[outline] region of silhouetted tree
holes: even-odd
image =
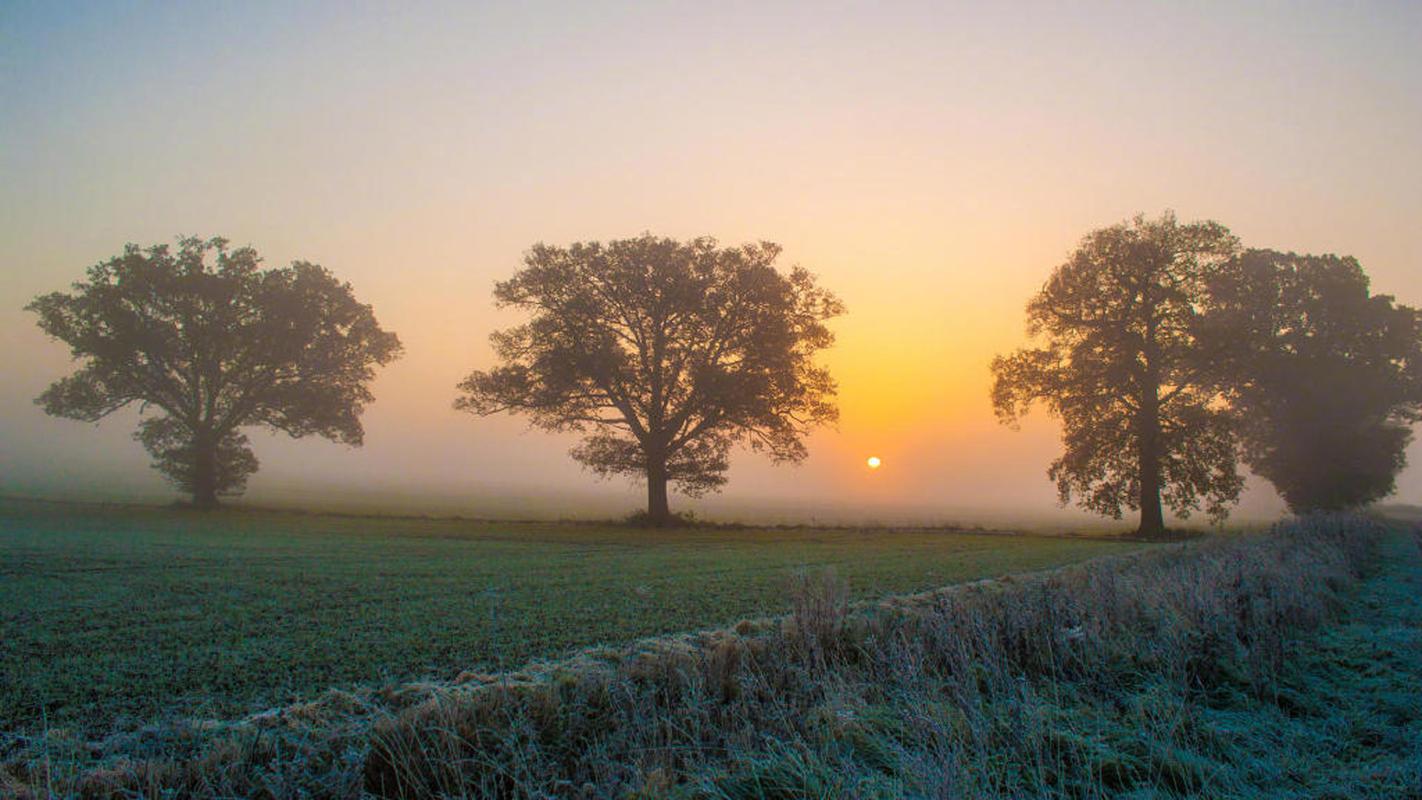
[[[835,421],[834,383],[827,371],[813,364],[813,355],[834,342],[825,321],[844,312],[841,303],[801,267],[782,275],[773,267],[781,248],[771,243],[722,248],[710,237],[683,242],[646,235],[632,239],[558,247],[538,244],[526,254],[523,269],[494,288],[498,304],[532,311],[530,322],[491,335],[501,366],[474,373],[461,383],[456,408],[482,415],[508,411],[529,415],[534,425],[550,431],[576,430],[589,434],[571,455],[600,475],[635,474],[647,479],[649,521],[660,526],[669,522],[668,482],[695,497],[724,484],[730,446],[740,441],[780,462],[796,462],[807,456],[802,437],[811,426]]]
[[[1140,509],[1140,534],[1157,535],[1164,531],[1162,501],[1182,517],[1200,506],[1201,498],[1210,517],[1222,520],[1242,488],[1229,420],[1220,408],[1210,360],[1198,341],[1207,277],[1237,251],[1237,240],[1218,222],[1179,224],[1170,212],[1155,221],[1143,217],[1090,233],[1027,307],[1029,335],[1046,337],[1045,345],[994,358],[992,398],[999,420],[1012,425],[1037,400],[1062,420],[1065,451],[1048,469],[1064,504],[1076,496],[1080,504],[1103,515],[1120,518],[1123,508]]]
[[[225,239],[183,238],[175,253],[164,244],[143,249],[129,243],[122,254],[89,268],[87,281],[73,284],[73,292],[42,295],[27,306],[46,333],[70,346],[73,357],[84,362],[77,372],[52,384],[36,401],[48,414],[94,422],[132,403],[162,413],[142,420],[136,437],[155,458],[154,465],[204,509],[217,506],[219,495],[239,494],[258,464],[240,427],[262,426],[298,437],[314,434],[351,445],[361,445],[364,433],[358,417],[372,398],[367,388],[375,365],[389,363],[402,351],[397,336],[380,328],[369,306],[357,302],[349,285],[339,282],[322,267],[302,261],[280,269],[260,269],[260,256],[250,248],[228,249]]]
[[[1231,402],[1239,421],[1245,459],[1253,471],[1271,481],[1293,511],[1336,510],[1360,506],[1393,493],[1396,474],[1403,468],[1412,425],[1422,418],[1422,311],[1395,304],[1392,297],[1370,294],[1368,277],[1353,257],[1299,255],[1252,249],[1233,261],[1216,279],[1210,315],[1221,342],[1232,344],[1226,364],[1230,374]]]

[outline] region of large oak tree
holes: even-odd
[[[1154,221],[1142,217],[1090,233],[1027,306],[1029,335],[1044,338],[1042,345],[994,359],[992,397],[999,419],[1011,425],[1035,402],[1042,402],[1063,424],[1064,452],[1048,469],[1064,504],[1075,498],[1088,509],[1118,519],[1126,508],[1140,511],[1139,533],[1154,536],[1164,532],[1163,504],[1183,517],[1203,505],[1211,518],[1222,519],[1242,488],[1229,416],[1223,411],[1208,348],[1202,344],[1202,320],[1210,275],[1238,251],[1237,241],[1225,227],[1213,222],[1181,224],[1168,212]]]
[[[1422,310],[1396,304],[1391,296],[1371,294],[1368,277],[1355,258],[1250,250],[1231,262],[1215,281],[1210,313],[1221,342],[1231,345],[1221,362],[1228,370],[1231,402],[1238,420],[1245,460],[1253,471],[1272,482],[1291,509],[1297,512],[1354,508],[1390,495],[1403,466],[1412,425],[1422,419]]]
[[[155,458],[154,465],[204,509],[217,506],[219,496],[239,493],[258,464],[241,429],[255,425],[301,437],[312,434],[355,446],[364,440],[360,414],[372,398],[368,388],[375,366],[391,362],[402,350],[396,335],[380,328],[369,306],[357,302],[349,286],[318,265],[298,261],[285,268],[262,269],[259,255],[251,248],[228,249],[225,239],[183,238],[175,251],[163,244],[144,249],[130,243],[120,255],[93,266],[72,291],[42,295],[27,306],[44,332],[68,345],[82,367],[52,385],[35,401],[51,415],[95,422],[132,403],[145,415],[136,436]]]
[[[709,237],[685,242],[645,235],[631,239],[557,246],[535,245],[526,255],[523,268],[494,289],[498,304],[529,311],[530,321],[491,336],[500,364],[486,371],[476,371],[460,384],[456,407],[481,415],[507,411],[528,415],[534,425],[550,431],[580,431],[587,435],[571,455],[600,475],[631,474],[647,480],[649,521],[660,526],[670,521],[668,483],[695,497],[724,484],[730,447],[740,441],[780,462],[797,462],[808,454],[802,438],[811,427],[836,420],[835,385],[828,372],[814,363],[814,355],[834,342],[825,321],[844,312],[841,303],[801,267],[783,274],[774,267],[781,248],[770,243],[721,248]]]

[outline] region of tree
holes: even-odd
[[[154,465],[202,508],[216,507],[219,495],[239,494],[258,465],[241,427],[260,426],[299,437],[313,434],[351,445],[362,444],[361,411],[373,399],[367,387],[375,365],[386,365],[402,352],[397,336],[380,328],[369,306],[357,302],[350,288],[318,265],[299,261],[280,269],[261,269],[259,255],[249,247],[229,250],[224,239],[182,238],[175,253],[165,244],[142,249],[130,243],[120,255],[89,268],[86,281],[74,283],[72,293],[52,292],[29,303],[43,332],[69,345],[73,357],[84,363],[76,372],[52,384],[36,401],[50,415],[94,422],[136,402],[142,414],[154,408],[160,415],[144,417],[135,436],[155,458]]]
[[[1403,466],[1413,424],[1422,418],[1422,310],[1395,304],[1391,296],[1370,294],[1369,281],[1360,264],[1351,257],[1299,255],[1252,249],[1230,263],[1216,278],[1210,314],[1221,340],[1232,344],[1227,361],[1231,402],[1239,423],[1245,460],[1253,471],[1272,482],[1293,512],[1351,509],[1390,495]]]
[[[523,268],[494,289],[498,304],[532,312],[529,322],[491,335],[500,366],[473,373],[460,384],[456,408],[482,415],[508,411],[527,415],[535,426],[551,431],[578,431],[588,434],[571,455],[599,475],[632,474],[647,480],[649,522],[663,526],[671,520],[666,489],[670,482],[695,497],[724,485],[730,447],[740,441],[780,462],[798,462],[808,454],[801,437],[812,427],[836,420],[835,385],[828,372],[814,364],[813,355],[834,342],[825,321],[844,312],[841,303],[801,267],[782,275],[773,267],[781,248],[769,242],[721,249],[710,237],[683,242],[646,235],[632,239],[558,247],[538,244],[526,254]]]
[[[1139,534],[1150,536],[1164,532],[1162,502],[1182,517],[1199,508],[1202,500],[1211,519],[1223,519],[1243,486],[1235,465],[1235,443],[1201,336],[1208,277],[1238,251],[1237,239],[1216,222],[1180,224],[1169,211],[1158,220],[1136,219],[1090,233],[1027,307],[1029,336],[1046,335],[1045,345],[994,358],[992,398],[999,420],[1012,426],[1038,400],[1062,421],[1065,452],[1048,469],[1064,505],[1075,496],[1084,507],[1119,520],[1123,507],[1140,511]]]

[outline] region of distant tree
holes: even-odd
[[[239,494],[258,465],[240,428],[258,425],[297,437],[313,434],[356,446],[364,439],[359,416],[372,397],[367,389],[375,365],[387,364],[402,352],[397,336],[380,328],[369,306],[357,302],[349,285],[339,282],[322,267],[302,261],[280,269],[260,269],[260,258],[252,248],[228,249],[225,239],[183,238],[175,253],[164,244],[142,249],[130,243],[122,254],[90,268],[86,281],[73,284],[73,292],[46,294],[28,305],[44,332],[68,345],[83,367],[51,385],[36,401],[50,415],[95,422],[132,403],[161,413],[142,420],[136,437],[154,457],[154,465],[202,508],[216,507],[219,495]]]
[[[501,365],[487,371],[476,371],[460,384],[456,408],[482,415],[508,411],[527,415],[535,426],[552,431],[579,431],[588,434],[571,456],[600,475],[629,474],[644,477],[648,488],[648,519],[657,526],[669,523],[668,482],[695,497],[724,485],[730,446],[740,441],[780,462],[798,462],[808,454],[801,437],[813,426],[836,420],[835,385],[828,372],[814,364],[813,355],[834,342],[825,321],[844,312],[841,303],[801,267],[782,275],[773,265],[781,249],[771,242],[722,249],[709,237],[683,242],[645,235],[632,239],[558,247],[538,244],[526,254],[523,268],[494,289],[498,304],[532,312],[529,322],[491,335]]]
[[[1057,268],[1027,309],[1029,335],[1046,337],[1045,345],[994,358],[992,398],[999,420],[1012,425],[1038,400],[1063,422],[1065,451],[1048,469],[1064,505],[1075,496],[1083,507],[1119,519],[1124,508],[1140,511],[1139,533],[1156,536],[1164,531],[1162,502],[1183,517],[1201,504],[1213,519],[1223,519],[1242,488],[1228,416],[1221,409],[1208,353],[1200,345],[1200,326],[1208,276],[1237,252],[1237,239],[1216,222],[1179,224],[1171,212],[1154,221],[1142,218],[1089,233],[1069,260]]]
[[[1253,471],[1272,482],[1292,511],[1351,509],[1390,495],[1402,467],[1413,424],[1422,418],[1422,310],[1395,304],[1391,296],[1369,294],[1369,280],[1359,263],[1351,257],[1298,255],[1250,249],[1217,274],[1210,315],[1221,341],[1229,344],[1230,399],[1239,422],[1245,460]]]

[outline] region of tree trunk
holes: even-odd
[[[666,527],[672,519],[669,509],[667,487],[667,473],[664,459],[653,459],[649,457],[647,469],[648,504],[647,515],[649,524],[656,527]]]
[[[216,444],[211,436],[197,435],[193,443],[192,504],[195,508],[206,510],[216,509],[219,504],[217,497],[217,483]]]
[[[1160,493],[1161,489],[1159,441],[1160,428],[1157,389],[1152,386],[1147,390],[1142,407],[1138,436],[1138,453],[1140,522],[1137,534],[1144,537],[1161,536],[1165,531]]]
[[[1165,531],[1160,493],[1159,463],[1153,452],[1149,453],[1142,447],[1141,460],[1140,505],[1141,513],[1138,535],[1147,537],[1163,535]]]

